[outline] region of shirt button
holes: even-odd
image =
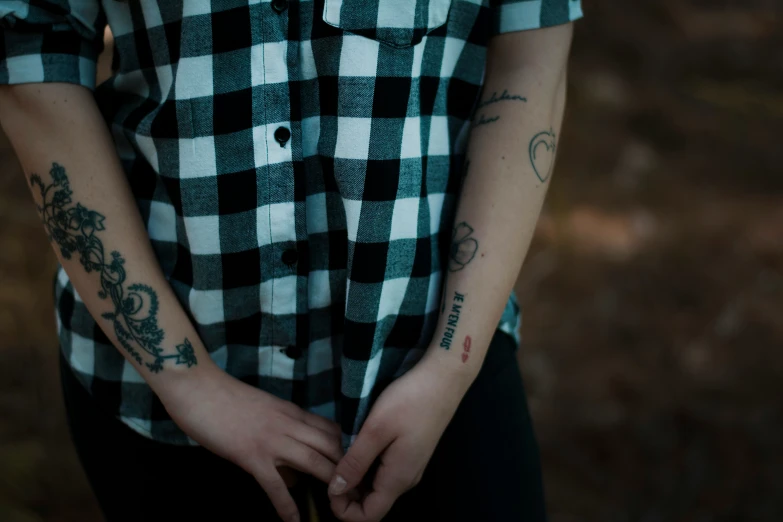
[[[288,128],[280,126],[275,130],[274,135],[275,140],[279,143],[281,147],[284,147],[291,135],[290,131]]]
[[[284,251],[281,257],[283,263],[289,266],[292,266],[297,263],[298,259],[298,253],[296,249],[291,248]]]
[[[288,0],[272,0],[271,5],[274,10],[278,13],[282,13],[288,6]]]
[[[302,350],[297,346],[293,345],[286,347],[285,353],[289,358],[293,359],[297,359],[301,357],[302,355]]]

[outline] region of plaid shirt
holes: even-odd
[[[428,346],[436,324],[442,278],[471,116],[482,84],[487,45],[492,35],[565,23],[582,15],[579,0],[126,0],[0,1],[0,83],[69,82],[95,89],[95,64],[107,20],[115,39],[114,75],[94,91],[109,127],[160,265],[214,361],[231,375],[342,424],[346,445],[356,435],[372,404],[385,386],[412,366]],[[173,422],[141,376],[110,343],[88,311],[61,266],[55,280],[57,326],[63,352],[79,379],[98,401],[138,433],[172,443],[193,443]],[[519,316],[513,293],[498,328],[516,336]]]

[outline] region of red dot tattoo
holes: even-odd
[[[463,344],[463,348],[464,350],[462,354],[462,360],[464,364],[468,359],[469,357],[470,348],[471,344],[471,340],[470,336],[466,336]]]

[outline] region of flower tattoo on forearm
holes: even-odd
[[[101,289],[97,295],[102,299],[110,298],[114,306],[113,311],[102,314],[103,318],[112,322],[115,333],[120,343],[137,363],[145,365],[151,372],[156,373],[163,369],[164,360],[172,359],[175,364],[183,364],[190,367],[198,363],[192,344],[187,338],[175,347],[176,353],[166,354],[161,346],[165,333],[157,324],[158,295],[149,285],[138,283],[126,285],[125,260],[119,252],[112,250],[110,259],[106,259],[103,242],[95,233],[105,230],[105,216],[78,203],[71,205],[73,194],[64,167],[54,162],[50,170],[51,184],[45,185],[39,174],[30,175],[30,186],[39,189],[43,203],[37,207],[50,240],[58,244],[62,259],[70,259],[78,253],[80,263],[87,273],[96,272],[100,273]],[[151,356],[151,361],[143,359],[142,352]]]
[[[449,264],[448,268],[450,272],[455,272],[461,270],[472,261],[478,249],[479,243],[472,235],[474,231],[472,227],[464,221],[455,226],[453,233],[450,254]]]

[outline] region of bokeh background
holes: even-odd
[[[541,444],[551,522],[694,522],[783,521],[783,46],[783,2],[779,0],[583,0],[587,18],[578,22],[572,55],[568,109],[560,144],[559,163],[534,243],[516,288],[524,307],[523,343],[520,359]],[[68,438],[58,388],[56,347],[51,290],[55,261],[7,140],[0,136],[0,520],[7,522],[88,522],[100,519]]]

